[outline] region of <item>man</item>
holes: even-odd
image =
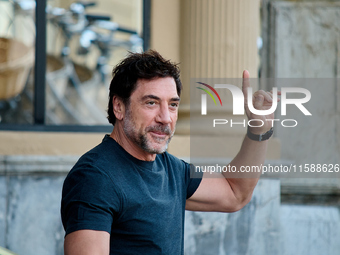
[[[178,67],[154,51],[149,51],[141,54],[131,54],[114,68],[110,89],[110,97],[108,105],[108,119],[114,126],[112,133],[104,137],[102,143],[82,156],[66,178],[64,185],[61,211],[63,224],[66,232],[64,247],[66,255],[89,254],[183,254],[184,210],[231,212],[239,210],[250,201],[257,178],[190,178],[190,165],[165,152],[175,129],[182,86],[180,81]],[[245,138],[239,153],[230,164],[237,167],[249,165],[260,165],[264,162],[268,141],[255,141],[258,135],[270,131],[269,121],[264,121],[265,126],[249,129],[249,134]],[[263,91],[258,91],[253,95],[254,107],[261,110],[269,109],[272,101],[272,95]],[[245,70],[244,75],[243,92],[247,95],[249,73]],[[248,118],[265,120],[266,116],[253,116],[245,104]],[[273,115],[267,117],[273,120]]]

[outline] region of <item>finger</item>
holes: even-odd
[[[277,91],[277,95],[281,96],[279,95],[281,95],[281,91]],[[278,103],[280,101],[280,97],[278,97],[277,99]]]
[[[270,92],[267,92],[270,96],[272,99],[273,101],[273,95],[272,91],[273,93],[272,89]],[[278,103],[280,100],[280,99],[278,96],[277,99]],[[279,92],[278,93],[279,95]]]
[[[267,92],[267,93],[270,97],[271,100],[268,102],[273,102],[273,94],[271,92]]]
[[[280,95],[281,95],[281,91],[277,91],[277,94]],[[271,90],[270,93],[273,93],[273,90]]]
[[[263,94],[257,94],[255,97],[254,103],[254,107],[257,109],[261,109],[261,106],[262,108],[264,102],[264,98]]]
[[[250,86],[249,78],[249,74],[248,70],[244,70],[243,73],[242,87],[243,95],[244,93],[245,102],[247,101],[248,89]]]
[[[248,78],[249,80],[249,71],[248,70],[244,70],[243,73],[243,77],[244,79]]]
[[[272,89],[271,92],[266,92],[269,93],[269,94],[273,100],[273,95],[272,91],[273,93]],[[277,102],[280,102],[280,98],[278,96],[277,98]],[[278,90],[277,95],[281,95],[281,92],[279,91]]]
[[[260,90],[256,92],[255,93],[254,95],[255,99],[259,96],[261,95],[265,101],[270,102],[270,104],[273,100],[272,99],[272,94],[270,92],[266,92],[262,90]]]

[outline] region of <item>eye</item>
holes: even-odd
[[[177,103],[172,103],[169,105],[173,108],[178,108],[179,104]]]
[[[151,105],[152,106],[156,104],[156,102],[154,101],[151,101],[147,102],[147,105]]]

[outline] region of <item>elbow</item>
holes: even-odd
[[[230,205],[230,203],[224,207],[223,212],[230,213],[236,212],[240,210],[244,207],[250,202],[252,198],[252,194],[246,197],[239,198],[235,198],[235,200]]]
[[[236,207],[235,210],[236,208],[235,212],[240,210],[246,206],[251,200],[252,199],[252,195],[249,196],[241,200],[240,201]]]

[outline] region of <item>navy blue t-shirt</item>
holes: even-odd
[[[142,161],[135,158],[128,153],[111,137],[105,136],[102,143],[82,156],[69,173],[65,180],[62,194],[61,213],[63,225],[67,234],[79,230],[88,229],[110,232],[110,254],[183,254],[184,216],[186,199],[194,193],[200,184],[201,178],[190,178],[190,165],[166,152],[162,154],[157,155],[155,161]]]

